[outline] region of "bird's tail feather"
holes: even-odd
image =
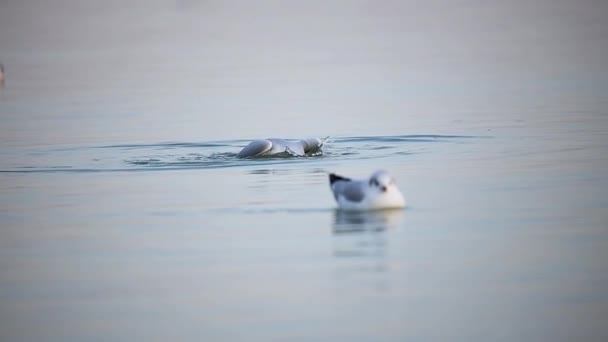
[[[330,173],[329,175],[329,179],[330,185],[331,185],[337,181],[350,181],[351,179],[337,175],[333,173]]]

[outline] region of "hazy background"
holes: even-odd
[[[608,1],[56,1],[0,0],[0,62],[5,65],[6,80],[0,88],[0,340],[322,340],[406,340],[605,341],[608,337],[608,115]],[[327,185],[327,171],[363,178],[379,167],[394,174],[411,206],[404,212],[346,217],[337,212]],[[311,136],[332,136],[322,157],[240,162],[233,157],[249,139],[269,137],[297,138]]]
[[[17,117],[3,118],[3,143],[23,140],[43,142],[45,137],[70,142],[121,140],[154,141],[180,140],[243,138],[233,126],[250,127],[254,136],[327,134],[322,124],[329,121],[335,135],[373,131],[391,134],[413,129],[412,116],[427,127],[454,119],[445,115],[445,107],[479,120],[478,112],[493,108],[496,112],[482,115],[517,116],[504,105],[545,105],[554,98],[567,103],[580,101],[580,92],[593,97],[605,94],[607,79],[608,26],[604,19],[608,5],[602,1],[428,1],[422,2],[396,1],[312,1],[304,3],[292,1],[109,1],[3,1],[0,13],[1,60],[7,67],[7,92],[28,87],[37,105],[49,107],[49,103],[64,105],[61,115],[78,114],[71,127],[55,127],[47,110],[32,127],[25,127]],[[288,131],[271,124],[279,120],[293,122]],[[377,120],[356,124],[360,117],[376,116]]]

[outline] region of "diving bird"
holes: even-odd
[[[404,208],[406,203],[403,195],[396,185],[394,178],[389,175],[386,171],[378,170],[371,175],[369,179],[354,180],[331,173],[329,175],[329,180],[331,189],[340,209],[347,210],[371,210],[395,208]]]
[[[318,138],[310,138],[299,140],[293,140],[273,138],[252,141],[238,153],[237,157],[242,158],[268,156],[275,156],[285,154],[299,156],[303,156],[318,152],[321,148],[323,144],[322,140]]]

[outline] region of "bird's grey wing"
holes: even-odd
[[[356,181],[337,181],[333,188],[335,197],[342,196],[349,201],[354,202],[361,202],[365,196],[364,189],[364,184],[360,182]]]
[[[300,141],[286,141],[286,149],[293,154],[301,156],[305,155],[305,150],[302,142]]]
[[[238,153],[237,157],[240,158],[252,157],[268,151],[272,148],[272,142],[268,140],[257,140],[253,141],[245,147]]]

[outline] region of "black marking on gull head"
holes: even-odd
[[[330,185],[333,185],[335,182],[340,181],[351,181],[351,179],[344,177],[331,173],[330,172],[329,177]]]

